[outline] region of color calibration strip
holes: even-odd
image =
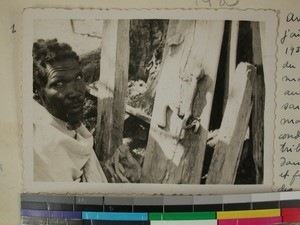
[[[92,196],[72,196],[21,194],[21,224],[24,225],[47,225],[62,225],[66,224],[71,225],[95,225],[99,224],[106,225],[125,225],[154,224],[158,225],[162,224],[166,225],[170,224],[175,225],[188,224],[233,225],[292,224],[300,224],[300,192],[290,192],[286,193],[271,193],[240,195],[206,196],[181,196],[149,197],[114,197]]]

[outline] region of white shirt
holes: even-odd
[[[101,167],[93,149],[93,137],[83,124],[76,130],[68,130],[66,122],[54,117],[43,107],[34,101],[33,135],[34,157],[33,163],[34,175],[34,181],[48,181],[71,182],[75,181],[90,182],[108,182]]]

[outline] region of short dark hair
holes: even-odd
[[[44,87],[48,81],[48,77],[46,71],[46,66],[47,64],[51,65],[52,63],[61,61],[65,59],[74,59],[79,62],[79,58],[77,54],[73,51],[70,45],[66,43],[59,43],[56,39],[52,39],[46,40],[40,39],[34,43],[32,52],[33,60],[33,88],[34,94],[37,94],[40,89]]]

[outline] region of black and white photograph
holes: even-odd
[[[204,11],[179,12],[138,11],[129,12],[86,10],[32,10],[28,12],[24,23],[23,66],[24,124],[24,180],[29,190],[37,191],[43,187],[59,193],[61,184],[66,191],[68,186],[74,191],[92,188],[92,192],[124,193],[121,185],[130,185],[129,193],[185,193],[184,188],[193,189],[192,193],[217,192],[219,186],[226,186],[229,191],[270,186],[272,182],[272,164],[275,97],[275,56],[275,41],[276,23],[274,14],[267,11]],[[30,190],[30,184],[38,184]],[[71,188],[80,185],[79,189]]]

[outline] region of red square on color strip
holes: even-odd
[[[282,214],[283,222],[300,222],[300,208],[283,208],[282,210]]]

